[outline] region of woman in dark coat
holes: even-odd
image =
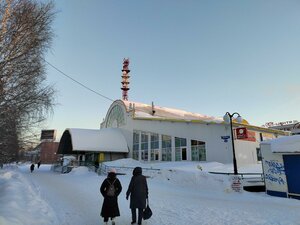
[[[104,199],[101,211],[101,216],[104,217],[104,222],[107,224],[109,217],[110,217],[112,221],[112,225],[116,224],[114,223],[114,217],[120,216],[120,213],[118,205],[118,196],[121,192],[122,191],[122,187],[120,182],[118,178],[116,178],[116,170],[112,168],[109,172],[107,177],[103,182],[100,188],[100,191]],[[108,196],[108,192],[107,192],[110,185],[111,184],[115,185],[114,186],[115,192],[114,196]]]
[[[33,164],[31,164],[30,168],[31,174],[34,170],[35,165]]]
[[[126,199],[128,200],[130,194],[130,206],[132,214],[132,220],[131,224],[135,224],[136,222],[136,209],[138,209],[138,224],[141,225],[142,223],[143,211],[146,207],[146,200],[148,197],[148,188],[147,184],[146,177],[142,175],[142,168],[140,167],[136,167],[133,171],[133,175],[130,182],[128,189],[126,193]]]

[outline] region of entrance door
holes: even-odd
[[[159,160],[159,150],[154,150],[154,160],[157,161]]]
[[[181,151],[182,156],[182,160],[187,160],[187,153],[186,148],[182,148]]]
[[[300,181],[299,177],[300,165],[300,155],[283,155],[283,158],[285,170],[287,181],[289,196],[295,198],[300,199]]]

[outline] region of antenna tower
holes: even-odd
[[[122,93],[122,99],[127,101],[128,99],[128,90],[130,89],[129,86],[130,81],[129,83],[130,74],[129,76],[130,71],[128,67],[130,62],[129,63],[129,58],[124,58],[123,61],[122,78],[122,89],[121,87]]]

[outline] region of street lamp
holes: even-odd
[[[232,144],[233,158],[234,175],[236,175],[238,174],[236,158],[235,151],[234,140],[232,124],[232,119],[234,115],[237,115],[237,117],[236,119],[238,123],[241,123],[243,119],[242,118],[239,113],[235,112],[232,114],[228,113],[230,112],[225,112],[227,113],[223,116],[223,119],[226,123],[230,123],[231,137]]]

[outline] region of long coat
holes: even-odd
[[[109,217],[115,217],[120,216],[120,213],[118,205],[118,196],[121,192],[122,191],[122,187],[120,182],[118,178],[117,179],[115,173],[109,173],[108,176],[103,182],[100,188],[100,191],[102,195],[104,198],[101,211],[101,216],[104,217],[108,218]],[[110,184],[109,183],[110,181],[111,185],[114,181],[114,185],[116,191],[116,195],[114,196],[107,196],[106,192]]]
[[[146,208],[146,200],[148,197],[148,188],[147,184],[146,177],[142,175],[142,168],[138,167],[136,167],[133,172],[133,175],[130,182],[128,189],[126,193],[127,199],[130,194],[130,208],[133,209],[139,208],[143,209]]]

